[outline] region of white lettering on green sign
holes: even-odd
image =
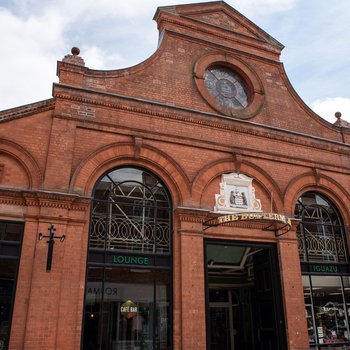
[[[316,272],[321,273],[319,272],[326,273],[338,273],[339,271],[338,266],[328,265],[312,265],[312,272]]]

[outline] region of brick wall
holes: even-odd
[[[13,212],[13,219],[26,221],[12,326],[10,349],[80,349],[89,219],[89,200],[94,184],[103,173],[114,167],[128,165],[143,167],[159,175],[171,193],[174,209],[174,349],[194,350],[205,349],[205,312],[203,256],[203,237],[272,242],[278,244],[289,348],[294,349],[308,348],[306,325],[297,315],[304,309],[295,233],[282,240],[276,239],[273,234],[245,228],[214,229],[204,233],[201,219],[197,214],[181,215],[175,210],[181,206],[211,211],[213,207],[215,193],[219,193],[220,176],[225,173],[240,172],[254,178],[257,198],[261,198],[264,211],[269,211],[272,202],[273,211],[293,216],[295,201],[304,191],[313,190],[326,194],[342,212],[346,227],[350,222],[349,144],[342,142],[341,129],[323,121],[306,107],[289,84],[279,58],[281,46],[264,34],[224,3],[193,5],[198,13],[191,18],[185,18],[164,10],[157,13],[156,18],[163,37],[160,47],[152,57],[135,67],[108,72],[96,71],[84,67],[81,60],[75,65],[74,58],[58,63],[59,83],[53,87],[54,100],[48,104],[39,103],[1,114],[0,144],[1,218],[10,216],[6,206],[22,208]],[[194,80],[194,64],[203,56],[219,53],[240,60],[254,72],[263,89],[264,104],[256,115],[248,120],[227,117],[212,107],[199,92]],[[66,242],[55,244],[53,268],[49,274],[45,270],[47,244],[37,240],[37,232],[45,231],[52,222],[59,232],[67,236]],[[186,312],[186,300],[197,305],[191,314]],[[202,8],[207,11],[215,9],[216,16],[199,14]],[[177,12],[187,14],[188,7],[178,7]],[[227,29],[218,28],[214,23],[227,23]],[[189,269],[189,256],[197,263]]]

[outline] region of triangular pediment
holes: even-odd
[[[241,24],[236,20],[222,11],[217,11],[213,12],[209,12],[205,13],[194,14],[187,16],[189,17],[208,24],[239,33],[250,36],[253,36],[257,38],[257,36],[246,27]]]
[[[160,7],[158,11],[171,13],[186,18],[194,20],[213,27],[255,39],[261,42],[265,42],[278,48],[281,50],[284,46],[247,18],[223,1],[214,1],[216,2],[200,3],[196,4],[180,5],[168,7]]]

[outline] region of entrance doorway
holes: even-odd
[[[8,349],[10,334],[13,308],[15,295],[18,269],[20,257],[22,240],[23,234],[24,224],[19,222],[12,222],[0,221],[0,349],[3,350]]]
[[[274,245],[266,245],[226,242],[207,240],[205,244],[206,267],[207,327],[207,348],[211,350],[271,350],[286,349],[284,322],[276,249]]]

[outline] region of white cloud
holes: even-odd
[[[1,40],[0,83],[0,109],[4,109],[50,97],[52,83],[55,79],[55,70],[57,55],[61,56],[64,45],[62,34],[62,30],[65,21],[53,12],[48,12],[40,17],[30,17],[25,19],[15,16],[9,11],[0,8],[0,26]]]
[[[89,64],[86,65],[94,69],[99,69],[103,70],[107,67],[115,68],[119,66],[123,66],[123,67],[127,65],[127,61],[120,55],[115,53],[116,54],[111,54],[104,50],[96,46],[82,46],[81,51],[85,62]]]
[[[262,16],[267,15],[271,16],[271,14],[281,12],[286,12],[292,8],[296,4],[298,0],[236,0],[234,1],[229,1],[229,3],[243,14],[248,16],[248,13],[250,19],[256,16]]]
[[[311,108],[319,115],[328,121],[332,123],[336,121],[334,114],[338,111],[342,113],[342,119],[350,122],[350,98],[336,97],[332,98],[327,98],[323,100],[317,100],[311,103]]]
[[[308,103],[320,99],[324,100],[328,97],[350,97],[347,87],[350,83],[349,65],[350,47],[350,36],[346,34],[350,32],[350,0],[339,0],[331,3],[326,1],[307,0],[309,1],[299,1],[292,10],[273,17],[271,25],[266,30],[286,46],[281,55],[289,78],[292,84],[301,97]]]
[[[65,0],[49,0],[44,2],[40,0],[14,0],[11,5],[6,8],[0,4],[0,31],[1,35],[0,58],[0,110],[15,107],[51,97],[52,83],[57,80],[56,75],[56,61],[61,59],[69,53],[72,46],[77,46],[81,48],[81,54],[85,61],[87,66],[94,69],[110,69],[123,68],[140,62],[150,55],[157,45],[157,35],[155,26],[151,20],[157,6],[155,0],[148,1],[140,6],[140,1],[132,0],[128,2],[116,0],[81,0],[77,1]],[[147,52],[145,48],[151,38],[154,45],[154,49]],[[143,30],[146,20],[149,26]],[[147,15],[143,13],[148,10],[152,12]],[[152,39],[150,34],[152,29],[154,33]],[[147,36],[142,40],[143,35]]]

